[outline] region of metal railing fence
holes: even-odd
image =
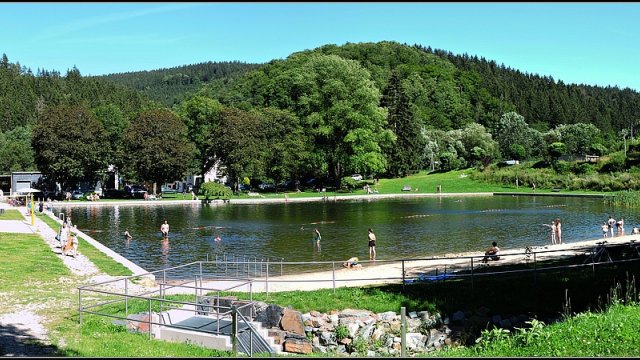
[[[92,314],[128,321],[129,302],[134,300],[147,302],[149,337],[152,338],[152,325],[180,328],[174,324],[168,324],[164,321],[153,321],[153,309],[161,313],[167,309],[215,314],[219,325],[222,318],[230,319],[234,328],[232,335],[236,350],[252,355],[257,351],[262,352],[268,344],[250,323],[254,317],[253,293],[283,290],[281,284],[288,284],[288,289],[295,289],[298,284],[316,284],[316,288],[332,288],[334,293],[339,286],[356,286],[387,283],[414,284],[421,282],[446,281],[463,279],[470,281],[472,287],[475,278],[503,274],[533,273],[534,282],[538,273],[557,269],[589,268],[595,274],[597,267],[640,261],[640,244],[632,240],[627,243],[614,243],[600,242],[593,246],[586,246],[567,249],[543,249],[527,248],[523,251],[501,252],[499,260],[484,260],[484,255],[422,258],[411,258],[392,260],[360,261],[363,268],[375,266],[389,266],[383,276],[377,275],[365,276],[366,271],[343,269],[342,261],[292,262],[261,260],[232,256],[203,261],[197,261],[140,275],[126,277],[78,287],[78,301],[79,321],[82,326],[83,314]],[[222,293],[249,292],[249,303],[241,307],[221,306]],[[154,275],[158,286],[150,289],[137,285],[147,275]],[[104,306],[122,303],[124,307],[119,314]],[[170,294],[185,294],[189,297],[183,301],[166,298]],[[214,294],[214,304],[203,303],[202,298]],[[198,331],[222,335],[221,329]],[[238,313],[243,308],[251,308],[248,316]],[[183,278],[185,269],[193,275],[188,279]],[[105,296],[85,296],[91,293]],[[244,325],[239,332],[238,324]]]

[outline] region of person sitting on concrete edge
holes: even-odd
[[[495,242],[492,242],[492,246],[485,251],[485,255],[482,261],[484,263],[486,263],[489,259],[494,261],[500,259],[499,253],[501,249],[497,246],[497,242],[493,241]]]

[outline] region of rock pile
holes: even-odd
[[[282,345],[285,352],[308,354],[314,352],[341,355],[375,356],[396,355],[401,351],[401,316],[391,311],[377,314],[367,310],[347,309],[340,311],[333,311],[327,314],[314,311],[304,314],[289,308],[283,308],[272,304],[256,303],[256,321],[261,322],[264,328],[269,328],[269,335],[275,338],[277,343]],[[452,338],[452,332],[437,313],[432,314],[427,311],[412,312],[407,315],[406,337],[408,354],[432,351],[441,347],[445,344],[451,344],[455,342]]]

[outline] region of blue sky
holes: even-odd
[[[293,3],[201,3],[154,2],[148,3],[0,3],[0,52],[7,54],[9,60],[31,68],[34,72],[39,68],[64,72],[75,65],[84,76],[164,68],[210,61],[237,61],[263,63],[273,59],[283,59],[292,53],[328,44],[388,41],[429,46],[453,52],[481,56],[524,72],[549,76],[567,83],[628,87],[640,92],[640,3]]]

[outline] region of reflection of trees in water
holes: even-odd
[[[170,247],[169,241],[168,237],[163,237],[161,241],[162,256],[162,260],[164,264],[167,264],[168,262],[168,258]]]

